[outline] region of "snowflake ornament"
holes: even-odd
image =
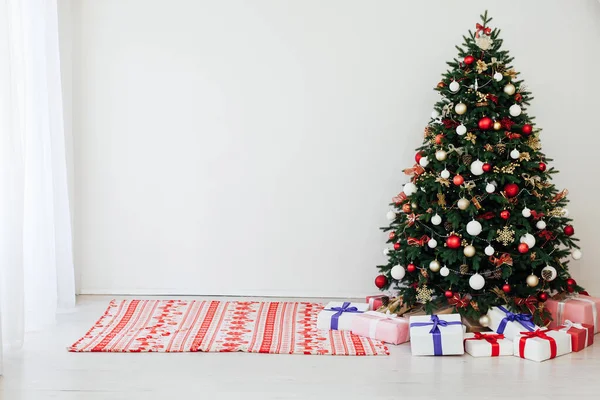
[[[505,226],[503,229],[499,229],[497,230],[497,234],[496,241],[501,242],[504,246],[508,246],[510,244],[514,242],[515,231],[510,228],[509,226]]]
[[[424,286],[417,288],[417,294],[416,298],[418,302],[422,303],[426,303],[430,301],[432,299],[432,295],[434,292],[433,290],[427,287],[427,285],[424,285]]]

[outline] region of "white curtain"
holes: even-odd
[[[23,344],[24,332],[39,329],[54,323],[57,310],[74,308],[75,296],[71,228],[67,181],[58,37],[57,0],[3,0],[0,13],[0,206],[0,293],[1,337],[4,347],[19,347]]]

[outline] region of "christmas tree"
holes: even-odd
[[[417,149],[414,166],[403,171],[411,178],[395,198],[387,215],[390,225],[383,230],[389,232],[388,263],[378,267],[381,273],[375,281],[380,289],[397,289],[405,305],[425,304],[427,312],[449,305],[465,316],[477,319],[493,306],[506,304],[514,310],[533,314],[535,322],[542,323],[549,317],[544,313],[543,302],[557,293],[583,291],[568,273],[568,257],[581,258],[567,210],[567,190],[558,190],[551,182],[551,175],[558,172],[547,164],[552,161],[541,152],[540,130],[525,110],[533,97],[511,64],[513,59],[503,47],[499,29],[492,29],[486,12],[458,49],[458,58],[447,63],[450,67],[436,87],[442,99],[435,104],[431,120],[425,129],[423,145]]]

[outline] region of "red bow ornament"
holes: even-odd
[[[498,267],[504,264],[511,266],[513,265],[513,260],[512,258],[509,254],[505,253],[499,257],[491,256],[489,258],[489,262],[493,264],[494,266]]]
[[[407,195],[403,192],[402,192],[397,195],[398,196],[393,197],[392,201],[396,204],[400,204],[406,200],[407,199]]]
[[[524,306],[529,310],[532,315],[534,314],[537,308],[538,301],[536,297],[534,296],[530,296],[526,298],[522,298],[516,297],[515,300],[515,305],[518,306]]]
[[[403,170],[403,172],[407,175],[413,175],[413,179],[411,180],[415,181],[416,178],[425,171],[423,167],[422,168],[419,164],[415,164],[412,168],[408,168]]]
[[[507,131],[506,130],[505,135],[508,139],[516,139],[521,138],[521,135],[517,133]]]
[[[521,337],[519,341],[519,355],[521,358],[525,358],[525,349],[527,340],[535,338],[543,339],[544,340],[548,340],[550,344],[550,359],[555,358],[557,354],[557,345],[555,339],[547,335],[546,335],[545,331],[539,330],[531,332],[520,332]]]
[[[479,33],[481,32],[486,35],[490,35],[491,33],[491,28],[489,27],[485,27],[478,23],[476,25],[476,37],[479,37]]]
[[[458,309],[459,308],[467,308],[469,304],[469,300],[466,296],[461,298],[461,296],[457,293],[455,293],[452,297],[447,300],[449,304],[454,306]]]
[[[427,235],[423,235],[420,239],[416,238],[409,237],[407,240],[407,244],[410,246],[424,246],[430,239]]]
[[[499,339],[503,339],[506,337],[502,334],[484,334],[480,332],[475,332],[473,338],[468,338],[464,340],[485,340],[491,344],[491,356],[499,356],[500,352],[500,346],[498,342]]]

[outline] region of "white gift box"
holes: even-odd
[[[464,341],[465,347],[465,352],[474,357],[506,356],[513,356],[513,342],[505,338],[497,338],[502,335],[496,334],[489,332],[491,333],[466,333]],[[485,338],[487,335],[488,339]]]
[[[490,323],[489,328],[495,332],[504,335],[506,339],[513,340],[521,332],[532,331],[540,329],[531,322],[531,316],[524,314],[517,314],[510,312],[506,306],[501,307],[494,307],[489,310],[487,314],[490,319]]]
[[[334,302],[329,302],[321,312],[319,312],[317,319],[317,329],[326,330],[352,330],[352,321],[354,317],[360,313],[367,311],[369,306],[368,303],[335,302]],[[336,308],[339,310],[331,310]]]
[[[464,328],[459,314],[446,314],[440,315],[411,316],[409,321],[410,325],[410,335],[411,351],[413,356],[430,355],[460,355],[464,354],[464,347],[463,343],[464,333]]]
[[[513,350],[515,356],[538,362],[540,362],[570,353],[572,349],[571,336],[564,331],[544,330],[538,330],[528,335],[539,335],[528,338],[526,335],[517,335],[513,343]],[[543,338],[548,337],[552,339],[556,345],[556,353],[553,358],[552,349],[552,344],[550,340]],[[524,340],[523,344],[520,342]]]

